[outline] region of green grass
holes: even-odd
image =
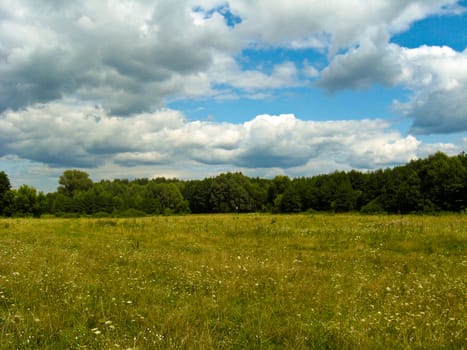
[[[310,215],[232,215],[194,216],[126,219],[0,219],[0,349],[333,349],[462,349],[467,343],[467,319],[465,310],[467,273],[467,216],[410,216]]]

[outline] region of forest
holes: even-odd
[[[239,173],[226,173],[200,180],[184,180],[163,178],[123,179],[92,181],[87,173],[81,170],[67,170],[61,175],[55,192],[45,194],[28,185],[24,185],[12,190],[8,176],[4,171],[0,172],[0,215],[10,217],[39,217],[45,215],[65,217],[91,216],[96,217],[116,216],[127,217],[197,213],[230,213],[271,212],[276,213],[321,212],[348,212],[402,214],[414,213],[465,212],[467,203],[467,155],[463,152],[455,157],[439,152],[426,158],[411,161],[405,165],[368,172],[352,170],[347,172],[341,171],[308,177],[292,178],[277,175],[274,179],[252,178]]]

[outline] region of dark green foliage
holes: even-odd
[[[136,209],[130,208],[116,214],[120,217],[126,218],[137,217],[142,217],[146,216],[146,213],[142,211],[140,211]]]
[[[7,204],[7,200],[6,196],[7,192],[11,190],[11,185],[8,177],[6,173],[2,171],[0,173],[0,215],[2,215],[5,208]]]
[[[240,173],[227,173],[201,180],[184,181],[166,178],[102,181],[94,183],[85,172],[77,170],[66,170],[60,178],[57,192],[45,195],[26,185],[11,191],[8,178],[4,172],[0,172],[0,213],[4,215],[37,216],[46,213],[57,215],[91,215],[134,216],[194,213],[218,213],[237,212],[242,213],[264,211],[291,213],[306,211],[319,211],[338,212],[359,211],[363,213],[431,213],[441,211],[463,212],[467,208],[467,157],[465,153],[452,157],[439,152],[425,159],[415,160],[403,166],[364,173],[354,170],[347,172],[338,171],[328,174],[292,179],[286,176],[277,176],[273,179],[250,178]]]
[[[382,185],[380,192],[377,198],[379,203],[381,204],[385,211],[393,213],[400,213],[421,212],[423,209],[423,198],[421,192],[421,184],[417,173],[408,167],[397,167],[397,168],[385,171],[385,180]]]
[[[262,204],[264,204],[264,192],[262,189],[260,180],[253,182],[247,177],[240,173],[226,173],[213,178],[208,178],[201,181],[189,181],[184,187],[183,193],[190,206],[191,212],[196,213],[207,213],[211,212],[215,213],[238,212],[253,212],[261,209]]]
[[[6,205],[4,209],[4,214],[8,216],[22,216],[20,217],[31,216],[38,217],[45,212],[47,207],[47,203],[46,196],[42,193],[37,191],[36,189],[26,185],[22,185],[18,190],[12,190],[8,191],[5,195],[6,199]]]
[[[62,175],[59,180],[58,192],[62,193],[68,196],[72,196],[78,191],[85,191],[89,189],[94,185],[88,174],[82,171],[74,169],[76,170],[66,170]]]
[[[75,211],[75,207],[74,202],[72,197],[70,197],[58,192],[51,194],[48,195],[48,203],[49,212],[54,214],[67,213],[73,212]]]
[[[411,164],[418,172],[421,182],[421,189],[426,199],[433,203],[442,210],[451,211],[460,211],[466,208],[466,203],[467,169],[463,160],[465,156],[451,157],[439,152],[423,160],[420,160]]]
[[[209,201],[212,212],[251,212],[257,210],[257,207],[252,187],[249,179],[240,173],[229,173],[225,174],[222,174],[213,179],[209,192]]]
[[[9,179],[7,175],[4,171],[1,171],[0,174],[0,196],[4,195],[5,193],[11,189],[11,185]]]
[[[379,196],[362,207],[360,211],[364,214],[380,214],[385,213],[384,205],[383,204],[380,197]]]
[[[278,202],[275,208],[279,207],[280,211],[284,213],[289,213],[300,212],[302,208],[301,207],[301,203],[299,194],[296,188],[291,186],[285,190],[283,194],[277,196]]]
[[[142,208],[147,214],[181,213],[185,213],[188,212],[188,204],[182,195],[178,187],[172,183],[161,183],[156,180],[148,183],[143,197]]]
[[[342,172],[335,172],[328,177],[327,188],[327,195],[330,205],[332,212],[345,212],[354,210],[356,206],[356,202],[358,194],[353,188],[351,183],[350,178],[346,173]]]
[[[206,179],[202,180],[198,180],[188,181],[185,185],[183,191],[183,195],[185,199],[189,202],[190,209],[192,213],[205,213],[210,212],[211,209],[209,205],[209,190],[212,179]]]

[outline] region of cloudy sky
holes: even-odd
[[[202,178],[228,171],[240,171],[249,176],[272,177],[280,173],[293,177],[353,169],[368,170],[393,166],[440,150],[452,155],[465,151],[467,144],[467,1],[444,0],[159,0],[0,0],[0,169],[7,173],[14,187],[27,183],[43,191],[55,191],[59,175],[66,169],[78,168],[88,172],[95,181],[104,179],[164,176],[185,179]]]

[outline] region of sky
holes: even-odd
[[[59,176],[67,169],[80,169],[87,172],[93,180],[165,177],[184,179],[200,179],[231,171],[240,171],[249,176],[271,178],[277,175],[296,177],[355,169],[365,171],[395,166],[441,151],[453,156],[467,149],[467,1],[445,0],[138,0],[0,0],[0,171],[6,172],[14,189],[25,183],[45,192],[56,191]]]

